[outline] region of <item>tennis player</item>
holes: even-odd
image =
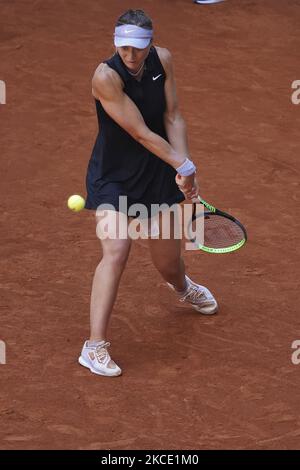
[[[141,10],[128,10],[117,20],[114,35],[115,54],[97,67],[92,82],[92,92],[95,99],[99,131],[88,166],[86,180],[87,190],[86,209],[96,210],[96,223],[100,224],[105,212],[98,209],[104,202],[112,205],[111,213],[120,213],[119,196],[127,196],[128,204],[141,203],[150,209],[152,204],[178,204],[185,199],[194,199],[198,194],[198,186],[195,177],[196,167],[189,157],[186,128],[185,123],[178,109],[171,54],[168,50],[153,45],[153,27],[151,19]],[[84,343],[79,360],[80,364],[88,368],[94,373],[107,376],[121,375],[121,369],[111,358],[108,351],[107,331],[120,280],[128,258],[131,244],[131,238],[112,238],[101,239],[103,256],[95,271],[91,295],[90,317],[91,327],[90,338]],[[215,314],[218,308],[216,300],[208,289],[195,283],[186,275],[184,262],[181,256],[181,241],[172,236],[168,240],[157,237],[149,238],[148,243],[153,263],[168,285],[182,302],[186,302],[203,314]]]

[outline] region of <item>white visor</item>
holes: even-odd
[[[131,46],[140,49],[144,49],[149,45],[151,40],[153,36],[153,30],[146,29],[135,25],[123,25],[115,27],[114,40],[114,45],[117,47],[127,46]]]

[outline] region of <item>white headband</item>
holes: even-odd
[[[149,44],[153,36],[153,30],[142,28],[138,26],[129,24],[130,25],[123,25],[115,27],[114,40],[115,47],[130,46],[142,49],[146,48]]]

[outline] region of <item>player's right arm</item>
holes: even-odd
[[[115,71],[105,64],[101,64],[96,71],[92,81],[92,90],[94,97],[100,101],[107,114],[121,127],[137,141],[151,152],[176,169],[185,162],[186,155],[181,155],[176,152],[167,141],[157,134],[151,131],[146,124],[139,110],[133,101],[123,92],[123,83],[120,77]]]

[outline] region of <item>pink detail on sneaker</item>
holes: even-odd
[[[94,373],[99,375],[110,376],[116,376],[121,375],[122,371],[117,365],[111,358],[109,354],[107,349],[110,345],[110,342],[101,341],[98,343],[90,345],[88,341],[86,341],[82,349],[81,355],[79,358],[79,363],[85,367],[90,369],[90,371]]]
[[[210,315],[216,313],[218,309],[218,305],[215,299],[210,291],[205,287],[195,283],[190,279],[186,276],[185,276],[187,283],[187,288],[183,295],[179,292],[179,299],[181,302],[188,303],[196,310],[203,314]],[[168,286],[174,290],[174,286],[168,283]]]

